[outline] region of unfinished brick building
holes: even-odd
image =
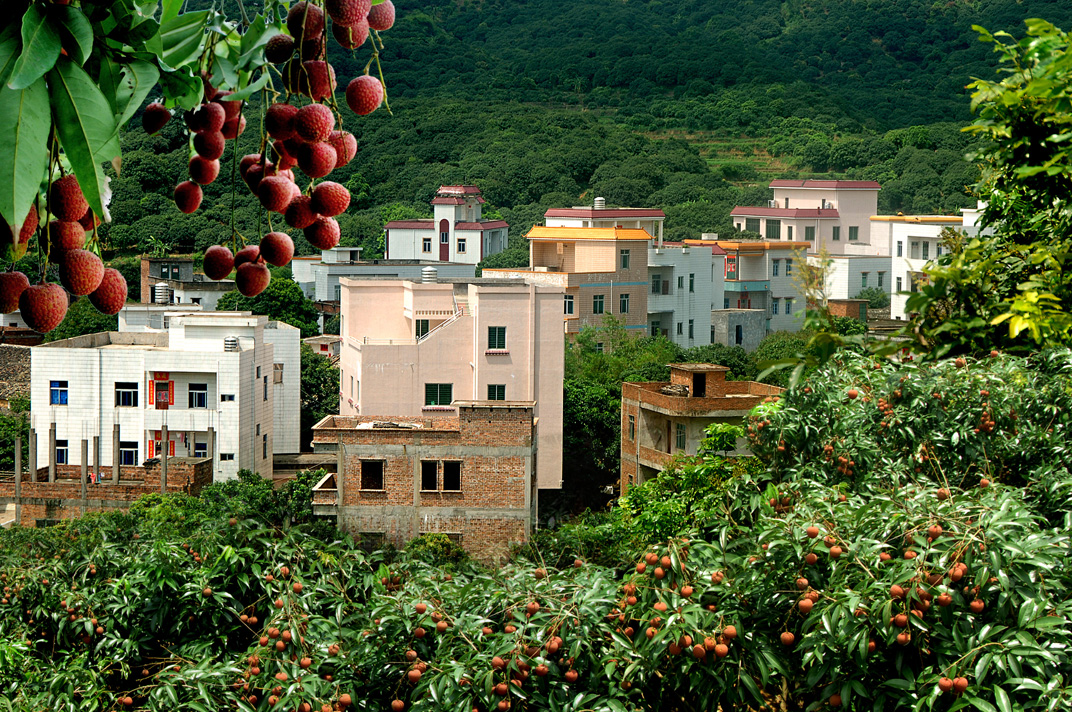
[[[641,483],[662,471],[676,453],[696,455],[706,427],[715,422],[740,423],[752,408],[768,396],[780,393],[782,388],[750,381],[726,381],[727,367],[711,364],[670,364],[671,381],[665,382],[622,383],[621,460],[620,492],[623,496],[632,485]]]
[[[531,401],[455,401],[457,417],[327,416],[314,427],[313,447],[315,452],[336,452],[339,475],[327,475],[313,490],[314,514],[336,516],[339,528],[373,542],[404,546],[407,541],[425,533],[443,533],[454,539],[476,559],[488,563],[504,560],[512,544],[525,542],[536,520],[536,422]]]

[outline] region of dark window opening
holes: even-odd
[[[384,462],[377,460],[362,460],[360,463],[360,488],[363,490],[384,490]]]
[[[443,491],[461,491],[461,461],[443,461]]]
[[[438,461],[421,461],[421,491],[438,491]]]

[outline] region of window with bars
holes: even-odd
[[[746,218],[745,223],[745,230],[749,232],[758,233],[760,232],[760,220],[757,218]]]
[[[780,240],[781,234],[781,224],[780,220],[767,219],[765,226],[766,231],[765,235],[768,240]]]

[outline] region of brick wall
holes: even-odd
[[[827,308],[831,316],[838,316],[851,318],[866,322],[867,308],[868,301],[860,299],[828,299],[827,304]]]

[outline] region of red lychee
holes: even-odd
[[[311,209],[317,213],[326,217],[331,217],[339,215],[347,209],[351,198],[350,193],[345,187],[338,183],[329,181],[325,181],[317,185],[311,193]]]
[[[293,121],[293,129],[299,138],[308,143],[326,141],[335,127],[335,118],[330,108],[322,104],[309,104],[298,110]]]
[[[85,198],[74,174],[69,174],[52,183],[49,190],[49,210],[57,219],[67,221],[77,221],[89,206],[88,202]]]
[[[53,220],[49,222],[47,229],[49,237],[50,255],[53,261],[58,261],[67,250],[80,249],[85,245],[85,229],[77,222]]]
[[[346,49],[356,49],[363,45],[369,35],[369,27],[367,19],[363,18],[350,26],[345,26],[335,23],[332,26],[332,32],[333,36],[339,45]]]
[[[74,249],[66,252],[60,265],[59,271],[61,282],[70,293],[76,296],[88,295],[99,287],[103,278],[104,266],[99,256],[87,250],[81,249]]]
[[[325,11],[336,25],[349,27],[358,22],[366,19],[371,8],[371,0],[325,0]]]
[[[337,156],[335,168],[339,168],[349,163],[355,157],[357,150],[357,140],[350,132],[336,130],[332,132],[328,141],[336,151]]]
[[[303,229],[313,224],[318,216],[311,208],[312,199],[308,196],[301,195],[291,201],[284,214],[284,218],[288,225],[295,228]]]
[[[188,114],[186,120],[187,125],[194,133],[217,132],[221,130],[226,120],[226,112],[221,104],[210,102],[201,105]]]
[[[264,178],[265,168],[271,166],[262,166],[259,162],[248,168],[246,172],[242,175],[244,181],[247,185],[252,193],[256,194],[260,181]]]
[[[220,164],[218,160],[211,160],[196,155],[189,160],[189,174],[191,179],[195,182],[202,185],[206,185],[210,184],[218,177],[220,169]]]
[[[207,131],[206,132],[195,134],[193,142],[194,148],[198,155],[210,160],[218,159],[222,156],[225,146],[225,140],[221,131]]]
[[[281,267],[289,263],[293,256],[294,246],[291,237],[285,233],[274,231],[266,234],[262,239],[259,246],[261,257],[270,264]]]
[[[270,211],[280,213],[284,212],[292,197],[291,186],[292,182],[280,176],[269,176],[262,179],[257,189],[257,195],[263,207]]]
[[[237,118],[226,121],[221,131],[222,136],[228,140],[232,140],[244,133],[247,123],[245,116],[240,114]]]
[[[297,88],[299,92],[308,96],[314,101],[319,101],[334,94],[337,84],[334,69],[330,64],[321,60],[310,60],[302,62],[298,79]]]
[[[192,213],[197,210],[201,203],[203,196],[201,187],[196,183],[192,181],[186,181],[177,185],[174,192],[174,197],[176,205],[180,211],[187,214]]]
[[[225,111],[225,120],[232,120],[238,118],[241,111],[242,104],[242,100],[230,100],[226,97],[232,96],[233,92],[229,91],[220,91],[213,97],[212,101],[221,105]]]
[[[336,150],[327,142],[319,142],[310,144],[303,144],[297,153],[298,167],[310,177],[317,178],[326,176],[334,169],[337,158]]]
[[[4,259],[13,262],[22,258],[26,253],[28,242],[39,226],[39,217],[36,205],[32,203],[29,210],[20,228],[16,229],[6,222],[2,223],[8,228],[1,242],[5,246]]]
[[[240,250],[235,256],[234,261],[234,268],[236,269],[246,263],[256,263],[260,258],[259,245],[247,245]]]
[[[240,293],[248,297],[252,297],[261,293],[269,284],[271,277],[270,271],[265,265],[251,262],[247,262],[238,267],[236,274],[236,286]]]
[[[294,39],[289,35],[281,33],[272,37],[265,45],[265,57],[270,63],[277,64],[287,61],[293,53],[294,45]]]
[[[240,160],[238,169],[240,175],[244,176],[250,167],[260,162],[262,158],[261,154],[247,154]]]
[[[311,60],[325,60],[326,48],[323,36],[301,42],[299,49],[299,56],[302,61]]]
[[[210,101],[216,97],[218,93],[218,89],[212,85],[211,81],[212,75],[206,71],[202,70],[200,74],[203,87],[203,97],[205,101]]]
[[[352,80],[346,88],[346,101],[351,110],[360,115],[366,115],[376,110],[383,101],[384,93],[383,85],[378,78],[368,75],[362,75]]]
[[[367,19],[370,28],[379,31],[389,30],[393,25],[395,21],[395,8],[391,0],[385,0],[382,3],[372,6],[368,14]]]
[[[63,320],[68,308],[68,295],[60,285],[53,283],[43,283],[27,287],[22,293],[19,300],[19,310],[23,318],[31,329],[40,333],[46,333],[56,328]]]
[[[0,313],[7,314],[17,311],[19,307],[19,299],[23,291],[30,286],[27,276],[19,271],[0,272]]]
[[[87,296],[97,310],[104,314],[113,315],[118,313],[123,307],[126,301],[128,290],[126,280],[118,270],[111,268],[105,268],[99,287]]]
[[[213,245],[207,249],[204,256],[203,269],[205,274],[211,279],[216,280],[220,280],[226,277],[232,271],[234,264],[234,258],[229,248],[219,245]]]
[[[287,170],[297,165],[297,158],[290,153],[285,141],[275,141],[269,146],[271,159],[278,165],[280,170]]]
[[[84,230],[88,232],[100,225],[100,219],[94,215],[92,209],[87,208],[87,210],[78,221]]]
[[[155,102],[146,106],[142,116],[142,122],[144,130],[149,134],[154,134],[161,130],[168,122],[171,118],[171,114],[165,106],[159,103]]]
[[[273,139],[282,140],[295,136],[294,119],[299,110],[291,104],[275,103],[268,107],[265,116],[265,130]]]
[[[306,238],[311,244],[319,249],[324,250],[330,249],[336,246],[340,240],[341,234],[340,228],[337,222],[334,218],[318,216],[312,225],[304,229],[304,234]]]
[[[287,16],[287,27],[290,33],[295,39],[305,40],[314,38],[321,35],[324,29],[324,17],[321,8],[302,0],[292,6]]]

